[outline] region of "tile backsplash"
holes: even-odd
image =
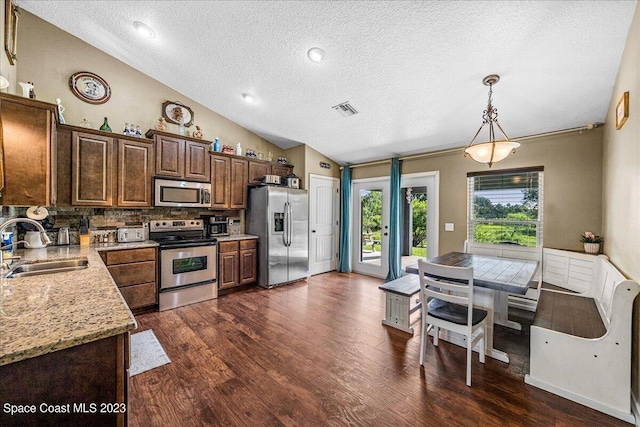
[[[93,208],[75,208],[49,207],[49,221],[53,226],[46,230],[54,245],[57,241],[57,230],[62,227],[69,227],[69,244],[79,244],[79,226],[80,220],[83,216],[89,219],[90,231],[92,242],[97,238],[121,227],[140,226],[144,223],[160,219],[191,219],[198,218],[202,215],[210,215],[215,212],[194,208],[156,208],[131,210],[121,209]],[[12,218],[26,217],[27,207],[1,206],[0,223]],[[223,211],[214,213],[228,216],[234,223],[229,225],[229,234],[239,234],[241,229],[240,216],[239,211]],[[23,238],[21,232],[18,236],[18,240]]]

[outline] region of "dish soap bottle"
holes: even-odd
[[[103,131],[110,132],[112,131],[108,123],[107,117],[104,117],[104,121],[102,125],[99,129]]]
[[[242,149],[241,144],[239,141],[236,146],[236,155],[241,156],[242,154]]]

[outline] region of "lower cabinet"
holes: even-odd
[[[219,242],[219,258],[218,273],[219,289],[226,289],[253,283],[257,281],[257,239],[244,239],[246,240],[226,241]]]
[[[156,248],[142,248],[138,249],[133,249],[109,251],[100,252],[102,258],[125,300],[132,311],[141,311],[151,308],[157,304],[158,293],[157,286]]]
[[[11,403],[35,408],[32,413],[0,414],[0,422],[1,426],[42,426],[46,425],[67,426],[127,426],[128,403],[129,332],[57,351],[32,358],[0,366],[0,376],[2,383],[0,390],[0,401],[7,405]]]

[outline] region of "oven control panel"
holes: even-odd
[[[201,219],[180,220],[170,219],[164,220],[154,220],[150,221],[150,231],[153,232],[178,231],[199,230],[203,230],[203,220]]]

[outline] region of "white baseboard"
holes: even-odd
[[[632,412],[635,417],[635,425],[636,427],[640,427],[640,403],[639,403],[637,398],[633,392],[631,393],[632,397]]]

